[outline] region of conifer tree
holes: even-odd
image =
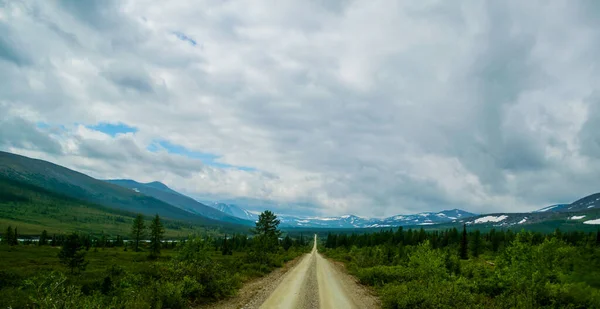
[[[8,245],[12,245],[13,239],[14,239],[13,234],[14,233],[11,226],[10,225],[7,229],[5,234],[2,240],[3,243]]]
[[[262,250],[264,250],[267,252],[274,252],[278,245],[278,239],[281,234],[281,232],[278,228],[280,221],[274,213],[268,210],[261,213],[255,227],[252,231],[256,236],[256,239],[260,245]]]
[[[460,245],[460,258],[464,260],[468,259],[468,248],[467,241],[468,243],[467,237],[466,224],[463,224],[463,231],[461,240]]]
[[[293,243],[292,239],[287,234],[282,243],[283,248],[287,251],[288,250],[292,247]]]
[[[156,214],[150,225],[150,256],[155,258],[160,255],[161,245],[162,239],[165,231],[158,214]]]
[[[71,233],[73,234],[68,235],[64,241],[61,249],[58,255],[61,263],[70,268],[72,275],[75,270],[80,271],[84,270],[88,263],[84,258],[85,256],[84,247],[79,237],[76,233]]]
[[[12,240],[11,245],[18,245],[19,243],[18,239],[18,235],[17,228],[15,227],[13,235],[13,239]]]
[[[227,236],[226,234],[223,240],[222,249],[222,255],[232,255],[231,242],[233,241],[228,241]]]
[[[133,242],[134,242],[133,246],[135,251],[139,251],[139,243],[141,240],[145,235],[145,226],[142,214],[138,214],[134,220],[132,225],[132,229],[131,231]]]
[[[47,245],[48,241],[48,234],[46,230],[43,230],[40,236],[38,243],[39,246]]]

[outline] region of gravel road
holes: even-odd
[[[215,305],[210,308],[217,309],[241,308],[250,309],[269,309],[273,308],[280,309],[311,309],[315,308],[334,309],[359,309],[380,308],[379,301],[365,288],[359,285],[354,278],[345,273],[341,266],[337,265],[322,257],[317,250],[315,234],[315,241],[312,252],[303,256],[280,270],[247,285],[241,290],[238,297]]]

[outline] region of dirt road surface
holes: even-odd
[[[365,288],[359,285],[354,278],[345,273],[341,267],[322,257],[317,250],[316,235],[312,251],[301,258],[292,266],[270,275],[265,279],[253,283],[240,291],[240,297],[212,307],[222,309],[228,308],[263,309],[314,309],[318,308],[329,309],[359,309],[380,308],[379,301]],[[257,289],[256,285],[262,285],[261,289]]]

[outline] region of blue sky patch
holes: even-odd
[[[185,41],[189,43],[194,46],[198,45],[197,44],[197,42],[193,39],[182,32],[176,31],[174,31],[173,34],[178,38],[183,41]]]
[[[42,122],[37,122],[36,125],[37,128],[42,129],[46,129],[50,128],[50,125],[48,123]]]
[[[92,126],[86,126],[90,129],[102,132],[111,136],[114,137],[118,134],[133,133],[137,132],[138,130],[137,128],[129,126],[125,124],[121,123],[114,124],[101,122],[96,125]]]
[[[219,156],[214,154],[192,151],[180,145],[173,144],[167,141],[161,140],[162,141],[157,141],[149,145],[147,149],[152,152],[155,152],[163,149],[170,153],[175,154],[182,155],[187,157],[201,160],[203,164],[215,167],[222,168],[232,168],[240,170],[249,171],[255,171],[256,169],[248,167],[230,165],[224,163],[218,162]]]

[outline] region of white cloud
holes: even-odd
[[[238,197],[274,201],[275,208],[294,204],[315,205],[301,211],[327,215],[350,213],[369,217],[458,207],[475,212],[531,210],[551,203],[568,202],[600,188],[596,175],[600,170],[597,111],[599,31],[591,9],[569,1],[485,3],[350,1],[269,2],[265,1],[172,1],[167,4],[151,1],[25,1],[6,3],[0,10],[0,80],[0,109],[6,117],[0,123],[0,148],[51,160],[101,178],[133,178],[140,181],[159,180],[190,194]],[[255,168],[251,171],[205,165],[200,160],[162,151],[152,152],[146,148],[157,140],[165,140],[193,151],[217,155],[222,164]],[[102,122],[121,123],[137,127],[138,132],[111,136],[84,127]],[[48,123],[50,128],[37,128],[35,123]]]

